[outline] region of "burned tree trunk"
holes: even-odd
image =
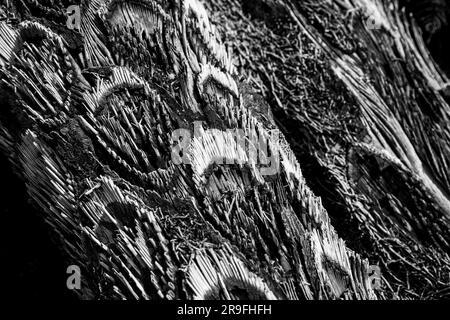
[[[0,26],[0,89],[3,105],[0,115],[0,146],[26,187],[32,203],[41,211],[69,265],[82,267],[81,298],[205,299],[321,299],[434,298],[449,297],[450,274],[450,185],[449,160],[450,146],[448,80],[428,54],[420,29],[398,4],[375,0],[317,1],[263,0],[256,1],[214,0],[203,4],[197,0],[171,1],[143,0],[92,0],[79,3],[80,20],[65,15],[71,3],[13,1],[2,7]],[[374,286],[373,265],[381,267],[381,287]]]

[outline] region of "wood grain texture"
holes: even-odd
[[[450,179],[448,167],[450,149],[449,106],[444,95],[449,81],[429,55],[417,24],[396,2],[368,0],[326,1],[259,0],[250,2],[231,0],[198,1],[116,0],[93,0],[80,2],[80,30],[69,30],[65,23],[66,1],[10,1],[0,11],[0,89],[3,105],[0,114],[0,147],[25,185],[30,199],[53,234],[67,263],[81,266],[83,277],[79,297],[87,299],[342,299],[437,298],[449,297],[450,269]],[[190,161],[175,164],[172,151],[182,144],[175,133],[182,129],[193,133],[181,156]],[[374,291],[369,265],[381,266],[382,287]],[[277,172],[264,174],[271,163],[262,160],[277,154]],[[264,149],[254,151],[252,136],[264,140]],[[237,130],[245,137],[243,145],[231,134]],[[218,164],[216,159],[226,159],[230,164]]]

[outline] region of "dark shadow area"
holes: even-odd
[[[0,155],[1,178],[0,183],[0,214],[2,218],[1,246],[3,269],[2,289],[5,297],[9,299],[54,300],[71,300],[76,299],[75,294],[66,288],[66,266],[59,252],[58,248],[51,240],[48,227],[39,216],[38,212],[28,203],[28,199],[24,185],[13,173],[10,164],[4,156]]]
[[[440,30],[432,36],[428,45],[432,55],[435,60],[446,73],[450,78],[450,25],[447,25]]]

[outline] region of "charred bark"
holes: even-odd
[[[449,297],[450,269],[450,156],[448,80],[431,58],[418,24],[396,1],[355,0],[326,2],[278,0],[240,1],[236,0],[192,1],[113,1],[96,0],[80,2],[80,31],[67,29],[65,10],[71,3],[13,1],[2,7],[0,26],[0,76],[1,80],[0,145],[56,239],[68,265],[80,265],[83,274],[80,298],[203,299],[319,299],[438,298]],[[369,264],[381,266],[382,287],[374,290]],[[430,19],[418,14],[420,23],[430,26]],[[180,133],[191,132],[190,140],[179,140]],[[262,141],[263,150],[255,148],[254,142]],[[437,31],[435,22],[426,31]]]

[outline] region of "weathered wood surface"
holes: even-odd
[[[416,23],[393,2],[373,1],[260,1],[215,0],[202,4],[198,0],[180,1],[112,1],[96,0],[82,2],[80,32],[67,29],[65,12],[70,3],[12,1],[2,7],[0,27],[1,126],[0,145],[27,186],[29,195],[56,236],[69,264],[81,265],[83,278],[81,298],[234,298],[311,299],[440,298],[449,296],[450,271],[449,244],[450,145],[448,91],[448,79],[432,61]],[[279,170],[274,175],[263,175],[267,165],[245,153],[226,129],[241,129],[246,137],[265,136],[271,155],[279,154]],[[200,120],[203,129],[191,142],[183,155],[190,164],[174,164],[172,151],[176,144],[172,133],[181,128],[192,130]],[[375,292],[368,275],[369,264],[382,267],[382,287]],[[217,157],[236,160],[234,165],[215,165]],[[268,139],[279,128],[282,132],[277,140]]]

